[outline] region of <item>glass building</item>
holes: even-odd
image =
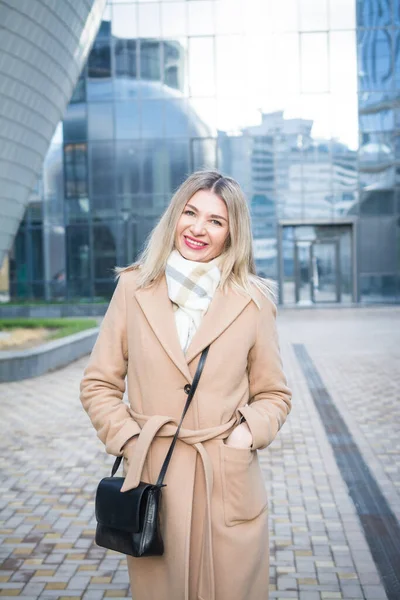
[[[279,282],[281,304],[334,303],[400,301],[400,3],[396,0],[203,0],[128,1],[116,0],[108,3],[100,29],[73,96],[45,160],[42,174],[10,254],[10,295],[51,299],[108,299],[114,287],[112,268],[133,261],[177,186],[195,169],[215,168],[238,179],[246,193],[252,213],[255,255],[258,272]]]

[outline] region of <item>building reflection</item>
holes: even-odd
[[[311,2],[300,2],[300,11],[287,11],[275,0],[260,2],[256,0],[192,0],[167,3],[110,3],[86,65],[82,73],[59,132],[48,153],[39,190],[31,204],[16,240],[11,263],[12,295],[52,298],[109,298],[113,288],[112,267],[133,261],[175,189],[192,170],[216,167],[238,179],[248,197],[252,215],[256,263],[259,273],[279,281],[283,303],[306,303],[398,300],[400,264],[396,248],[399,241],[399,74],[399,18],[388,10],[376,11],[376,3],[363,0],[349,2],[339,11],[320,2],[317,10],[310,10]]]

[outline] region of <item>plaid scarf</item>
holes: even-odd
[[[195,332],[199,326],[202,318],[208,308],[220,280],[221,274],[218,264],[219,256],[209,262],[198,262],[185,259],[177,250],[173,250],[168,259],[165,271],[169,297],[173,304],[175,318],[180,344],[185,353]]]

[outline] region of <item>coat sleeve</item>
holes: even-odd
[[[119,279],[115,290],[101,325],[98,337],[94,346],[87,366],[80,384],[80,400],[92,423],[97,432],[98,436],[105,446],[107,453],[117,456],[122,455],[122,447],[128,439],[140,433],[140,428],[136,421],[131,417],[127,406],[123,400],[128,359],[126,327],[126,303],[124,285],[124,274]]]
[[[263,449],[272,443],[291,410],[291,402],[292,392],[288,386],[282,363],[276,323],[277,310],[275,304],[264,296],[262,300],[258,316],[258,324],[255,344],[250,350],[248,360],[248,371],[250,392],[248,405],[239,408],[238,410],[245,419],[253,437],[252,450]]]

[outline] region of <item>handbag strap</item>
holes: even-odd
[[[193,398],[197,388],[204,366],[210,346],[207,346],[203,351],[200,358],[187,399],[180,421],[171,444],[159,474],[156,484],[158,486],[162,486],[165,475],[179,434],[182,423]]]
[[[157,481],[155,485],[160,486],[164,486],[163,481],[165,477],[168,466],[172,456],[173,451],[177,441],[182,423],[196,391],[203,370],[210,346],[207,346],[202,352],[200,358],[190,389],[181,418],[167,454],[160,471]],[[124,456],[117,456],[111,471],[111,476],[113,477],[117,471]]]

